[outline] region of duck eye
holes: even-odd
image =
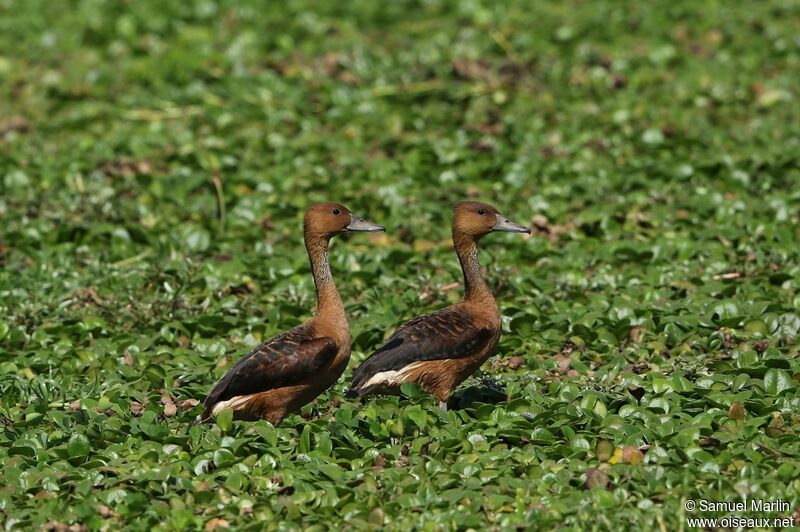
[[[477,212],[478,214],[484,216],[482,215],[486,215],[486,211],[483,209],[479,209]]]
[[[336,208],[332,210],[333,214],[337,216],[341,214],[341,210],[337,208]]]

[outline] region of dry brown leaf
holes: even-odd
[[[153,168],[150,162],[146,161],[133,161],[125,159],[103,162],[97,165],[96,169],[107,176],[112,177],[118,177],[148,174],[152,172]]]
[[[622,461],[632,464],[638,464],[643,462],[644,456],[642,452],[636,447],[624,447],[622,450]]]
[[[547,239],[553,241],[557,241],[564,235],[572,231],[575,227],[575,223],[570,221],[569,221],[564,224],[554,224],[549,221],[548,218],[540,214],[536,214],[531,217],[531,222],[533,234]]]
[[[567,353],[558,353],[555,357],[557,363],[557,367],[558,373],[562,375],[566,375],[570,369],[571,359],[571,355]]]
[[[218,528],[229,528],[230,524],[227,520],[219,518],[211,518],[206,524],[204,528],[207,531],[212,531]]]
[[[515,356],[505,361],[505,366],[510,369],[515,370],[526,365],[525,359],[519,356]]]
[[[336,76],[340,72],[341,68],[341,61],[343,58],[340,54],[334,53],[328,53],[323,57],[322,61],[322,65],[324,69],[326,74],[331,77]]]
[[[758,341],[753,344],[753,348],[756,352],[760,354],[764,352],[769,346],[769,340],[760,340],[762,341]]]
[[[177,406],[174,402],[170,402],[164,405],[164,416],[166,417],[170,417],[174,416],[177,412]]]
[[[30,125],[24,118],[16,116],[0,122],[0,138],[10,132],[23,132],[27,131],[30,127]]]
[[[139,417],[144,413],[145,409],[145,405],[135,401],[131,401],[130,407],[130,411],[133,416]]]
[[[485,80],[490,77],[491,69],[491,65],[486,61],[462,59],[452,61],[451,65],[456,76],[462,79],[469,80]]]
[[[734,401],[731,405],[728,412],[728,417],[735,420],[739,421],[743,421],[745,417],[745,411],[743,405],[738,401]]]
[[[351,72],[347,71],[343,71],[338,76],[341,81],[349,85],[358,85],[361,81],[356,75]]]
[[[106,518],[120,518],[119,514],[107,506],[102,504],[98,506],[98,512],[101,517]]]
[[[592,489],[599,488],[606,489],[608,485],[609,481],[608,476],[600,470],[594,468],[590,468],[586,473],[585,485],[587,489]]]
[[[639,344],[644,333],[646,329],[642,326],[637,326],[632,328],[629,332],[629,339],[632,344]]]
[[[200,404],[199,400],[195,399],[187,399],[183,401],[182,401],[180,405],[182,409],[190,409]]]

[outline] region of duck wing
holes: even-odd
[[[301,325],[282,334],[260,345],[237,362],[214,387],[204,402],[204,418],[209,416],[215,404],[235,397],[249,395],[289,385],[302,380],[317,371],[336,356],[339,348],[331,337],[316,337],[309,326]]]
[[[476,325],[472,318],[456,307],[447,308],[418,317],[400,326],[396,332],[377,350],[358,366],[354,372],[351,390],[357,393],[371,377],[381,372],[396,371],[416,362],[467,357],[481,351],[492,338],[494,331],[490,328]]]

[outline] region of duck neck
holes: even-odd
[[[332,276],[328,258],[328,251],[329,237],[305,234],[305,244],[310,260],[317,298],[316,316],[337,317],[344,317],[344,308]]]
[[[469,301],[494,300],[493,296],[486,283],[481,271],[478,255],[477,239],[473,236],[459,233],[454,233],[453,238],[455,249],[461,265],[464,277],[465,289],[465,299]]]

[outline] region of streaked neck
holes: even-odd
[[[473,236],[456,233],[453,236],[454,245],[462,268],[465,286],[465,299],[469,301],[475,301],[485,299],[495,301],[486,283],[481,271],[478,255],[477,241]]]
[[[310,260],[317,298],[317,305],[315,315],[331,315],[344,316],[344,308],[332,276],[328,258],[328,246],[329,242],[327,237],[313,235],[305,235],[305,244]]]

